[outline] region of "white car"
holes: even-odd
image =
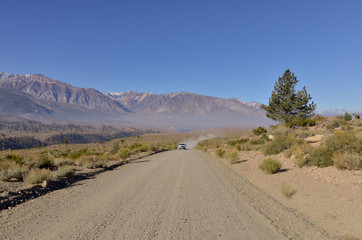
[[[178,150],[187,150],[187,145],[183,143],[180,143],[178,146]]]

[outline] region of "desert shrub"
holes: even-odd
[[[297,139],[293,137],[291,137],[287,135],[278,135],[273,141],[267,142],[269,143],[265,145],[264,150],[264,154],[267,155],[275,155],[280,153],[287,149],[288,149],[294,145],[302,144],[303,140]]]
[[[28,172],[28,168],[24,166],[13,166],[5,170],[0,170],[0,180],[3,181],[9,181],[12,179],[22,180],[27,173]]]
[[[332,158],[333,154],[333,151],[325,146],[319,146],[311,151],[310,155],[307,158],[307,164],[310,166],[326,167],[334,165],[333,164]]]
[[[123,160],[125,160],[130,156],[131,152],[129,148],[125,147],[121,147],[118,152],[118,156]]]
[[[30,167],[43,169],[41,168],[51,168],[55,166],[53,158],[48,154],[42,154],[40,155],[36,155],[32,157],[31,158],[30,160],[25,163]]]
[[[359,146],[358,145],[358,140],[355,134],[351,131],[347,131],[343,132],[339,131],[335,132],[333,136],[328,138],[325,143],[326,147],[327,147],[334,152],[341,151],[343,152],[348,151],[358,151]]]
[[[14,155],[8,155],[4,158],[7,159],[8,159],[12,161],[16,164],[21,166],[25,163],[24,162],[20,156]]]
[[[346,122],[344,120],[340,119],[332,119],[332,121],[327,124],[326,127],[328,130],[332,130],[336,128],[340,127],[346,124]]]
[[[305,127],[310,126],[314,126],[316,124],[316,120],[308,118],[295,117],[289,122],[285,123],[285,127],[286,126],[290,128]]]
[[[51,173],[49,178],[54,179],[58,179],[64,177],[68,177],[74,174],[75,172],[74,168],[69,166],[67,167],[62,167],[57,169],[59,170],[52,172]]]
[[[84,148],[82,149],[81,149],[75,152],[70,153],[68,156],[68,158],[73,159],[73,160],[77,159],[82,156],[87,154],[88,150],[88,148]]]
[[[234,164],[238,163],[238,153],[234,150],[227,153],[227,159],[229,160],[230,164]]]
[[[294,162],[297,166],[301,168],[305,165],[307,161],[306,156],[303,150],[299,148],[297,148],[297,149],[293,151],[293,154],[295,158],[294,157]]]
[[[37,170],[31,169],[28,173],[23,179],[26,184],[34,184],[41,183],[45,180],[49,179],[50,175],[50,170],[48,169],[43,169]]]
[[[312,119],[319,123],[324,122],[328,120],[328,117],[319,115],[315,115]]]
[[[279,171],[282,165],[279,161],[271,158],[268,158],[263,161],[263,163],[258,167],[262,170],[269,174],[273,174]]]
[[[247,138],[239,138],[241,139],[232,140],[228,142],[229,145],[237,147],[235,146],[237,145],[241,145],[249,141],[249,139]]]
[[[338,152],[333,155],[332,160],[336,168],[341,169],[358,170],[362,169],[362,155],[357,153],[346,152],[344,153]]]
[[[281,191],[285,197],[290,198],[296,191],[292,189],[292,187],[284,182],[282,182],[281,189]]]
[[[224,157],[226,152],[224,152],[226,151],[220,148],[218,148],[215,153],[217,157],[222,158]]]
[[[261,138],[257,139],[253,139],[249,141],[250,145],[260,145],[265,144],[266,141],[263,139],[259,139]]]
[[[253,150],[253,146],[252,148],[251,144],[247,143],[248,144],[244,144],[241,146],[241,150],[244,151],[249,151]]]
[[[258,136],[264,133],[267,133],[267,130],[266,129],[262,127],[259,127],[254,129],[253,128],[252,133]]]
[[[90,169],[101,168],[105,168],[106,166],[106,165],[103,159],[99,158],[98,156],[92,155],[87,155],[89,156],[84,156],[78,159],[77,158],[76,164],[84,167]]]
[[[115,144],[113,144],[111,151],[110,149],[110,154],[112,154],[112,155],[117,153],[118,152],[120,147],[119,146],[116,142]]]
[[[146,152],[150,150],[151,149],[151,145],[147,143],[142,143],[136,148],[138,152]]]
[[[74,161],[73,161],[69,159],[66,159],[62,158],[60,159],[54,159],[54,165],[58,167],[64,166],[67,165],[74,165]]]

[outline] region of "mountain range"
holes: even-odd
[[[158,95],[150,92],[138,93],[130,91],[122,92],[103,93],[91,88],[81,88],[38,74],[29,75],[19,74],[12,74],[0,72],[0,114],[14,115],[37,120],[63,120],[81,122],[104,122],[122,125],[149,126],[176,129],[184,128],[188,129],[211,127],[246,126],[268,125],[272,122],[265,117],[265,111],[260,108],[260,104],[255,102],[247,103],[235,98],[228,99],[213,97],[186,92],[176,92]]]

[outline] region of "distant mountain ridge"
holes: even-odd
[[[72,114],[78,115],[79,120],[83,114],[85,119],[91,121],[92,118],[103,119],[107,119],[113,122],[143,125],[141,124],[155,125],[159,127],[183,125],[181,126],[215,127],[257,125],[269,124],[270,120],[266,119],[265,115],[265,111],[260,108],[260,103],[253,102],[247,103],[235,98],[228,99],[213,97],[186,92],[176,92],[158,95],[150,92],[140,93],[130,91],[117,93],[103,93],[97,90],[90,88],[83,88],[75,87],[67,83],[52,79],[40,74],[27,75],[21,74],[11,74],[0,72],[0,89],[3,89],[1,94],[8,94],[11,99],[19,99],[12,102],[13,110],[19,108],[16,105],[16,101],[27,102],[29,106],[21,109],[18,115],[25,113],[34,115],[41,113],[40,117],[44,115],[51,117],[62,118],[62,113],[67,112],[67,119],[72,118]],[[6,108],[2,107],[0,101],[0,113],[7,113]]]
[[[226,99],[213,97],[186,92],[175,92],[168,94],[157,95],[150,92],[142,93],[138,93],[130,91],[117,93],[108,93],[106,94],[128,108],[132,111],[136,112],[164,114],[172,114],[184,116],[204,116],[212,114],[214,115],[225,114],[229,115],[234,114],[240,115],[241,114],[255,114],[260,112],[260,104],[254,103],[249,104],[235,98],[231,99]]]
[[[8,74],[0,71],[0,87],[3,88],[19,91],[29,94],[39,99],[53,102],[66,103],[76,105],[90,109],[96,109],[105,112],[110,111],[129,112],[129,110],[117,102],[108,97],[104,94],[92,88],[79,88],[63,82],[56,80],[50,78],[40,74],[27,75],[17,74]]]

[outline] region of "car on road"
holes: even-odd
[[[178,146],[178,150],[187,150],[187,145],[184,143],[180,143]]]

